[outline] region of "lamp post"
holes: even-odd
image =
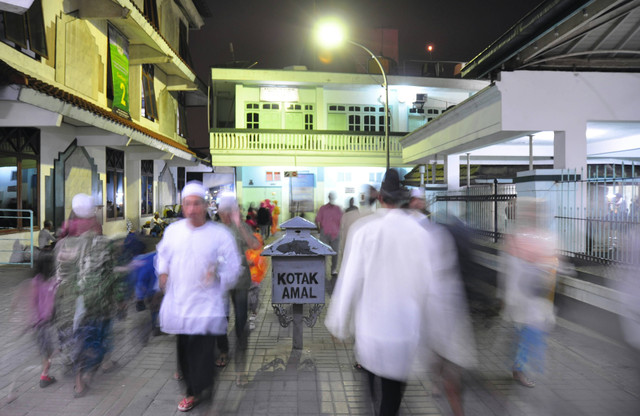
[[[380,69],[383,79],[383,86],[385,90],[384,115],[384,127],[386,154],[386,168],[390,169],[390,152],[389,129],[389,124],[388,119],[389,115],[388,104],[388,85],[386,73],[380,61],[372,51],[363,45],[354,41],[348,39],[344,39],[344,31],[340,25],[333,22],[326,22],[318,26],[317,32],[318,40],[324,45],[328,47],[334,47],[343,42],[344,41],[361,48],[372,57]]]

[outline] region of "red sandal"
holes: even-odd
[[[178,408],[178,410],[182,412],[187,412],[191,410],[195,405],[195,398],[185,398],[179,403]]]

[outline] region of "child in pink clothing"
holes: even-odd
[[[39,255],[36,264],[37,275],[32,279],[31,286],[31,303],[33,312],[32,321],[33,326],[36,332],[36,338],[42,358],[42,370],[39,384],[42,389],[56,382],[56,378],[48,374],[51,364],[51,357],[54,351],[52,317],[53,319],[55,295],[57,283],[55,276],[53,254],[50,250],[42,250]]]

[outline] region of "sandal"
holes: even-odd
[[[58,380],[55,379],[55,377],[47,375],[48,376],[41,376],[39,383],[39,385],[41,388],[45,388],[54,383]]]
[[[242,387],[246,386],[249,382],[248,375],[246,374],[241,374],[236,377],[236,386],[241,387]]]
[[[101,367],[103,374],[107,374],[113,371],[118,368],[118,363],[115,361],[108,361],[110,362],[103,363]]]
[[[73,391],[73,397],[75,398],[79,398],[84,397],[89,389],[89,386],[85,384],[85,386],[81,391],[77,391],[76,388],[75,384],[74,386]]]
[[[522,371],[514,370],[513,373],[513,379],[522,385],[526,387],[532,388],[536,385],[535,381],[527,377]]]
[[[183,377],[181,373],[179,372],[175,372],[173,376],[173,379],[179,381],[183,380]]]
[[[182,412],[186,412],[192,410],[195,405],[195,398],[191,398],[191,399],[185,397],[179,404],[178,406],[178,410]]]
[[[225,354],[221,354],[219,358],[216,360],[215,365],[218,367],[225,367],[228,363],[229,359],[227,355]]]

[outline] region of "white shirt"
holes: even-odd
[[[164,232],[163,238],[157,247],[156,271],[158,275],[166,273],[168,277],[165,293],[159,315],[162,332],[174,334],[225,334],[227,329],[225,302],[226,292],[234,287],[241,271],[241,259],[233,236],[223,225],[209,221],[202,226],[194,228],[188,219],[184,219],[170,225]]]
[[[44,228],[40,230],[38,237],[38,247],[41,249],[46,248],[49,244],[51,242],[55,242],[56,240],[48,229]]]
[[[364,368],[382,377],[399,380],[406,380],[410,373],[414,359],[417,353],[426,313],[425,304],[429,301],[430,286],[432,281],[430,256],[426,255],[429,251],[431,241],[429,235],[410,214],[400,209],[378,209],[375,214],[364,217],[355,222],[348,233],[343,262],[337,284],[329,306],[325,325],[334,336],[341,339],[355,337],[355,350],[358,361]]]
[[[357,220],[349,231],[341,271],[328,311],[325,325],[334,336],[341,339],[355,336],[355,350],[358,361],[364,368],[382,377],[404,381],[410,376],[416,360],[423,360],[433,352],[465,367],[475,364],[475,347],[462,286],[457,269],[457,258],[453,241],[443,228],[434,226],[423,226],[422,221],[427,221],[426,216],[399,209],[378,209],[376,213]]]

